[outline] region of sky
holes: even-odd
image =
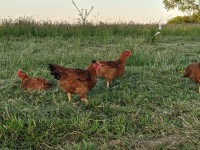
[[[162,3],[163,0],[74,0],[74,1],[80,9],[86,9],[89,11],[93,5],[93,9],[88,18],[89,21],[96,22],[102,21],[105,22],[129,22],[131,21],[137,23],[156,23],[162,20],[161,23],[166,23],[167,19],[169,19],[173,17],[178,16],[184,15],[183,13],[177,10],[167,11]],[[31,17],[37,20],[65,21],[70,23],[77,22],[80,17],[78,12],[71,0],[0,0],[0,19],[12,18],[13,19],[21,17]]]

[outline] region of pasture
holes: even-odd
[[[7,22],[0,26],[0,141],[1,149],[92,149],[137,149],[141,150],[146,149],[183,149],[187,150],[196,149],[200,149],[200,95],[198,92],[198,85],[187,79],[182,77],[183,71],[190,63],[200,61],[200,29],[199,25],[164,25],[160,35],[154,36],[156,30],[155,25],[146,25],[124,24],[106,25],[106,24],[94,26],[90,25],[84,27],[77,25],[61,25],[46,24],[38,25],[31,22],[20,22],[17,24]],[[58,89],[56,85],[56,80],[52,77],[47,69],[48,63],[56,63],[66,67],[75,68],[86,68],[93,59],[98,60],[114,60],[118,58],[121,52],[126,49],[130,49],[133,53],[131,58],[127,59],[126,66],[126,72],[123,77],[115,79],[111,88],[107,89],[105,79],[99,78],[96,85],[88,94],[89,105],[84,104],[76,95],[73,95],[71,104],[67,100],[67,95]],[[20,88],[20,81],[16,75],[18,69],[22,69],[31,76],[38,76],[47,78],[54,83],[53,89],[46,91],[32,92],[28,92]]]

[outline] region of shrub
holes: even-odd
[[[200,12],[196,13],[194,13],[190,16],[178,16],[173,18],[167,21],[169,22],[167,22],[168,24],[179,23],[177,24],[184,23],[200,23]]]

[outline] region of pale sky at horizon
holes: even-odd
[[[89,10],[93,6],[94,8],[90,15],[89,14],[88,20],[92,20],[94,22],[102,21],[105,22],[117,22],[119,21],[128,22],[132,21],[136,23],[153,23],[157,22],[162,19],[165,20],[161,23],[165,23],[167,19],[180,15],[185,15],[178,10],[166,11],[162,2],[164,0],[74,0],[74,1],[80,9],[85,9]],[[37,20],[46,20],[59,21],[76,22],[78,17],[78,12],[70,0],[0,0],[1,3],[0,8],[0,19],[11,18],[13,19],[25,16],[33,17]]]

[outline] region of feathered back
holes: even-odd
[[[185,71],[183,75],[183,77],[187,77],[191,79],[196,82],[200,83],[200,62],[196,62],[198,63],[193,63],[188,66],[185,70]]]

